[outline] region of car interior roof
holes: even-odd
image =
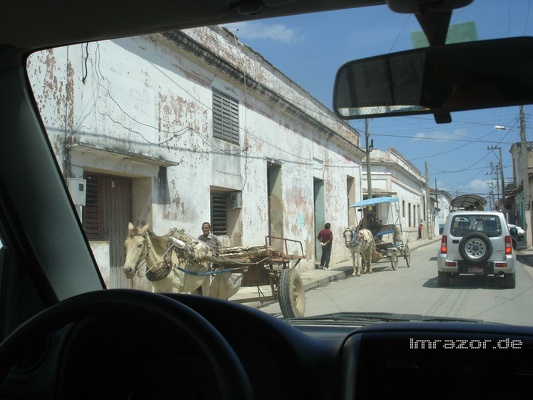
[[[28,51],[43,48],[85,42],[202,26],[217,25],[234,22],[348,8],[352,8],[386,4],[386,1],[370,0],[245,0],[241,1],[227,0],[181,1],[158,0],[129,2],[129,8],[124,8],[124,1],[104,0],[90,2],[68,1],[58,1],[53,3],[56,7],[49,7],[49,2],[43,3],[39,0],[25,0],[23,1],[2,1],[0,8],[0,37],[3,44]],[[21,29],[25,32],[22,36]]]

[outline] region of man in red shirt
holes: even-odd
[[[321,241],[322,251],[320,264],[320,268],[329,269],[329,265],[332,247],[333,234],[329,227],[331,227],[330,223],[326,223],[324,228],[318,233],[317,239]]]

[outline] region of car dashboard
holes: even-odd
[[[191,295],[167,295],[195,311],[212,324],[229,344],[240,360],[249,379],[256,399],[320,398],[325,399],[383,398],[395,396],[454,398],[519,398],[529,388],[533,379],[533,328],[466,322],[388,322],[367,324],[295,322],[277,319],[259,310],[244,305]],[[222,398],[215,378],[217,371],[191,334],[177,330],[159,319],[126,313],[114,317],[95,315],[80,320],[33,341],[17,359],[0,388],[0,398],[152,399],[157,398],[202,399]]]

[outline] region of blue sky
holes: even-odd
[[[333,83],[337,69],[347,61],[386,53],[413,49],[411,33],[421,30],[414,15],[398,14],[385,10],[385,6],[377,6],[364,10],[347,10],[322,14],[263,20],[239,24],[225,25],[236,35],[239,40],[252,48],[326,106],[331,108]],[[408,159],[425,175],[425,169],[427,164],[430,185],[449,192],[453,195],[471,192],[488,195],[491,181],[496,188],[496,169],[499,159],[499,150],[488,150],[487,147],[501,147],[505,181],[511,180],[513,175],[510,151],[512,143],[519,142],[519,107],[514,107],[452,114],[453,123],[436,125],[432,116],[421,116],[369,119],[369,132],[376,148],[385,149],[393,146]],[[451,24],[475,21],[478,40],[515,36],[533,36],[533,6],[530,0],[475,0],[471,5],[456,11]],[[533,120],[533,106],[528,105],[524,107],[526,115],[527,140],[532,140]],[[349,123],[363,133],[362,146],[364,147],[364,120],[356,120]],[[502,125],[511,129],[505,131],[493,129],[495,125]]]

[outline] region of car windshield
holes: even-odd
[[[528,170],[529,133],[531,104],[468,111],[405,115],[346,119],[334,109],[333,100],[337,70],[349,61],[428,47],[428,43],[414,14],[393,12],[386,5],[375,6],[178,30],[76,44],[34,52],[27,58],[27,74],[50,146],[105,288],[123,288],[208,295],[243,303],[280,318],[308,317],[341,312],[395,313],[532,325],[529,298],[533,284],[533,257],[526,251],[531,242],[529,186],[523,179]],[[530,1],[476,1],[452,12],[447,44],[527,36],[533,35],[533,9]],[[508,228],[486,211],[500,211],[505,222],[523,228],[523,248],[516,247],[499,261],[490,258],[487,263],[506,263],[498,269],[475,265],[471,273],[441,272],[437,262],[446,221],[452,219],[448,246],[469,231],[487,232],[491,239],[513,244]],[[451,205],[453,198],[472,193],[482,200],[478,214],[466,214]],[[375,85],[367,88],[373,93],[389,90]],[[507,275],[516,277],[516,286],[511,288]],[[439,280],[440,273],[450,273],[449,280]]]

